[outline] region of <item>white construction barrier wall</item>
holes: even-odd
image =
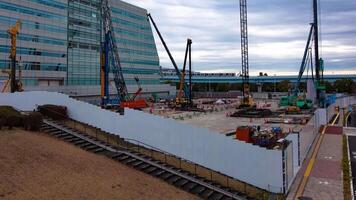
[[[218,133],[213,132],[207,129],[180,123],[174,120],[161,117],[134,110],[125,110],[125,115],[121,116],[117,113],[112,112],[105,110],[93,105],[75,100],[63,94],[47,92],[21,92],[23,93],[5,94],[0,94],[0,105],[9,105],[15,107],[20,110],[29,111],[35,109],[37,105],[51,104],[67,106],[70,117],[78,121],[92,125],[110,133],[119,135],[124,138],[136,140],[160,149],[192,162],[222,173],[242,181],[266,190],[277,193],[287,192],[288,187],[293,179],[293,175],[284,175],[283,170],[283,155],[281,150],[270,150],[235,140]],[[288,156],[285,172],[289,174],[293,169],[293,161],[291,155],[293,150],[291,146],[285,154],[290,156]],[[287,181],[285,184],[283,181],[283,175]]]

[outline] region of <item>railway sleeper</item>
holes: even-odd
[[[164,173],[159,176],[159,178],[164,179],[162,180],[166,180],[172,176],[173,176],[173,174],[169,172],[165,171]]]
[[[150,173],[154,171],[157,170],[157,167],[153,166],[151,166],[143,170],[145,173],[152,174]]]
[[[76,138],[76,137],[72,135],[67,135],[69,136],[61,137],[62,140],[66,140]]]
[[[79,145],[80,148],[84,149],[89,146],[93,144],[91,143],[90,143],[84,140],[85,142]]]
[[[130,158],[131,157],[126,155],[126,154],[122,154],[124,155],[120,155],[119,157],[115,158],[121,162],[125,160]]]
[[[86,146],[84,149],[88,151],[90,151],[90,150],[98,148],[98,146],[91,143],[89,144],[91,145]]]
[[[192,182],[190,181],[182,187],[184,189],[182,190],[188,191],[188,192],[192,189],[197,185],[199,184]]]
[[[133,167],[136,167],[142,164],[144,162],[140,160],[138,160],[133,163],[132,164]]]
[[[154,171],[150,174],[157,177],[158,177],[164,173],[165,171],[161,169],[158,169]]]
[[[62,139],[68,136],[72,136],[71,135],[64,132],[63,133],[57,134],[54,136],[57,137],[58,139]]]
[[[142,171],[147,168],[151,166],[150,164],[145,163],[140,165],[138,165],[140,166],[136,167]]]
[[[221,200],[222,199],[224,195],[220,193],[216,192],[214,192],[210,197],[209,195],[208,200]]]
[[[203,186],[198,184],[198,185],[193,188],[192,188],[190,192],[194,194],[198,194],[197,195],[203,192],[203,191],[207,188]]]
[[[135,158],[129,157],[129,158],[123,161],[121,161],[127,165],[131,165],[129,164],[135,161],[137,161],[137,159]]]
[[[207,189],[205,190],[201,193],[198,195],[204,199],[206,199],[214,193],[214,191],[210,189]]]
[[[189,182],[187,179],[182,178],[180,179],[173,184],[177,187],[181,187],[180,188],[184,186],[185,184]]]
[[[94,149],[90,152],[97,153],[102,152],[106,149],[99,147],[96,149]]]

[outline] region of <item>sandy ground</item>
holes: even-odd
[[[221,112],[210,113],[189,119],[190,118],[186,118],[180,122],[206,128],[219,133],[224,133],[224,134],[236,131],[236,128],[240,126],[261,126],[262,129],[269,129],[276,126],[281,127],[284,131],[288,132],[290,130],[295,129],[299,129],[303,127],[302,125],[286,124],[268,124],[264,121],[271,118],[252,118],[254,119],[247,118],[227,117],[226,114],[229,113],[234,113],[237,109],[232,109]]]
[[[102,156],[93,154],[61,141],[55,139],[43,134],[34,133],[30,133],[20,130],[9,131],[7,130],[0,130],[0,200],[41,199],[47,200],[50,199],[59,199],[63,200],[68,199],[84,200],[91,199],[115,199],[124,200],[167,199],[171,200],[186,199],[198,199],[197,197],[176,188],[160,180],[145,174]]]

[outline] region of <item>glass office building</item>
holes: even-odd
[[[7,69],[9,65],[9,48],[10,40],[6,30],[20,19],[23,23],[17,42],[17,58],[23,71],[23,81],[26,89],[33,90],[37,88],[63,91],[81,93],[78,88],[89,88],[91,95],[99,94],[100,86],[100,49],[102,38],[101,0],[0,0],[0,69]],[[146,93],[167,93],[173,88],[160,84],[160,71],[158,55],[151,27],[146,15],[146,10],[119,0],[109,0],[112,12],[112,19],[125,79],[129,89],[133,91],[137,88],[134,78],[138,77]],[[5,79],[4,74],[0,78]]]

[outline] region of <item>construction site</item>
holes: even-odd
[[[84,26],[82,22],[75,22],[75,9],[88,9],[93,5],[98,8],[100,36],[97,44],[88,42],[86,47],[76,35],[81,29],[76,30],[70,41],[68,32],[68,46],[62,57],[66,57],[67,71],[41,72],[44,61],[39,62],[41,70],[37,71],[24,67],[36,54],[23,55],[24,38],[31,32],[28,19],[16,17],[6,29],[9,40],[5,41],[9,51],[5,53],[7,61],[1,72],[0,115],[0,199],[200,199],[223,200],[230,199],[247,200],[251,199],[264,200],[318,200],[353,199],[352,150],[351,138],[356,134],[356,97],[351,93],[327,92],[324,76],[324,61],[319,52],[319,0],[312,0],[312,17],[309,32],[305,34],[305,47],[298,63],[299,71],[288,92],[263,92],[261,83],[257,83],[257,91],[253,90],[250,73],[248,29],[248,0],[239,0],[241,52],[241,66],[236,70],[241,72],[230,76],[241,81],[241,90],[224,92],[194,91],[194,75],[201,75],[192,66],[193,38],[187,38],[182,67],[179,67],[165,40],[165,33],[160,31],[158,22],[146,10],[118,0],[91,1],[87,4],[80,1],[62,2],[48,2],[36,8],[19,8],[21,1],[5,2],[0,1],[0,8],[4,4],[9,11],[12,6],[35,13],[45,8],[67,9],[74,15],[68,18],[68,27]],[[145,21],[140,30],[148,30],[152,36],[155,52],[150,54],[141,49],[137,49],[123,45],[123,33],[126,29],[120,30],[119,13],[131,19],[124,22],[128,25],[133,19]],[[95,56],[96,85],[71,84],[78,80],[87,81],[94,76],[78,77],[69,70],[71,59],[76,60],[69,52],[85,48],[85,52],[96,51],[87,57],[78,59],[83,63]],[[170,85],[162,82],[156,72],[150,74],[153,69],[145,69],[141,57],[147,59],[151,55],[150,68],[159,67],[153,60],[158,59],[156,45],[162,45],[173,68],[171,73],[178,81]],[[305,80],[306,71],[314,76]],[[28,84],[33,79],[38,85]],[[43,87],[41,80],[49,85]],[[54,11],[58,18],[60,12]],[[154,42],[153,35],[159,40]],[[127,67],[130,61],[133,67]],[[75,7],[82,4],[83,8]]]

